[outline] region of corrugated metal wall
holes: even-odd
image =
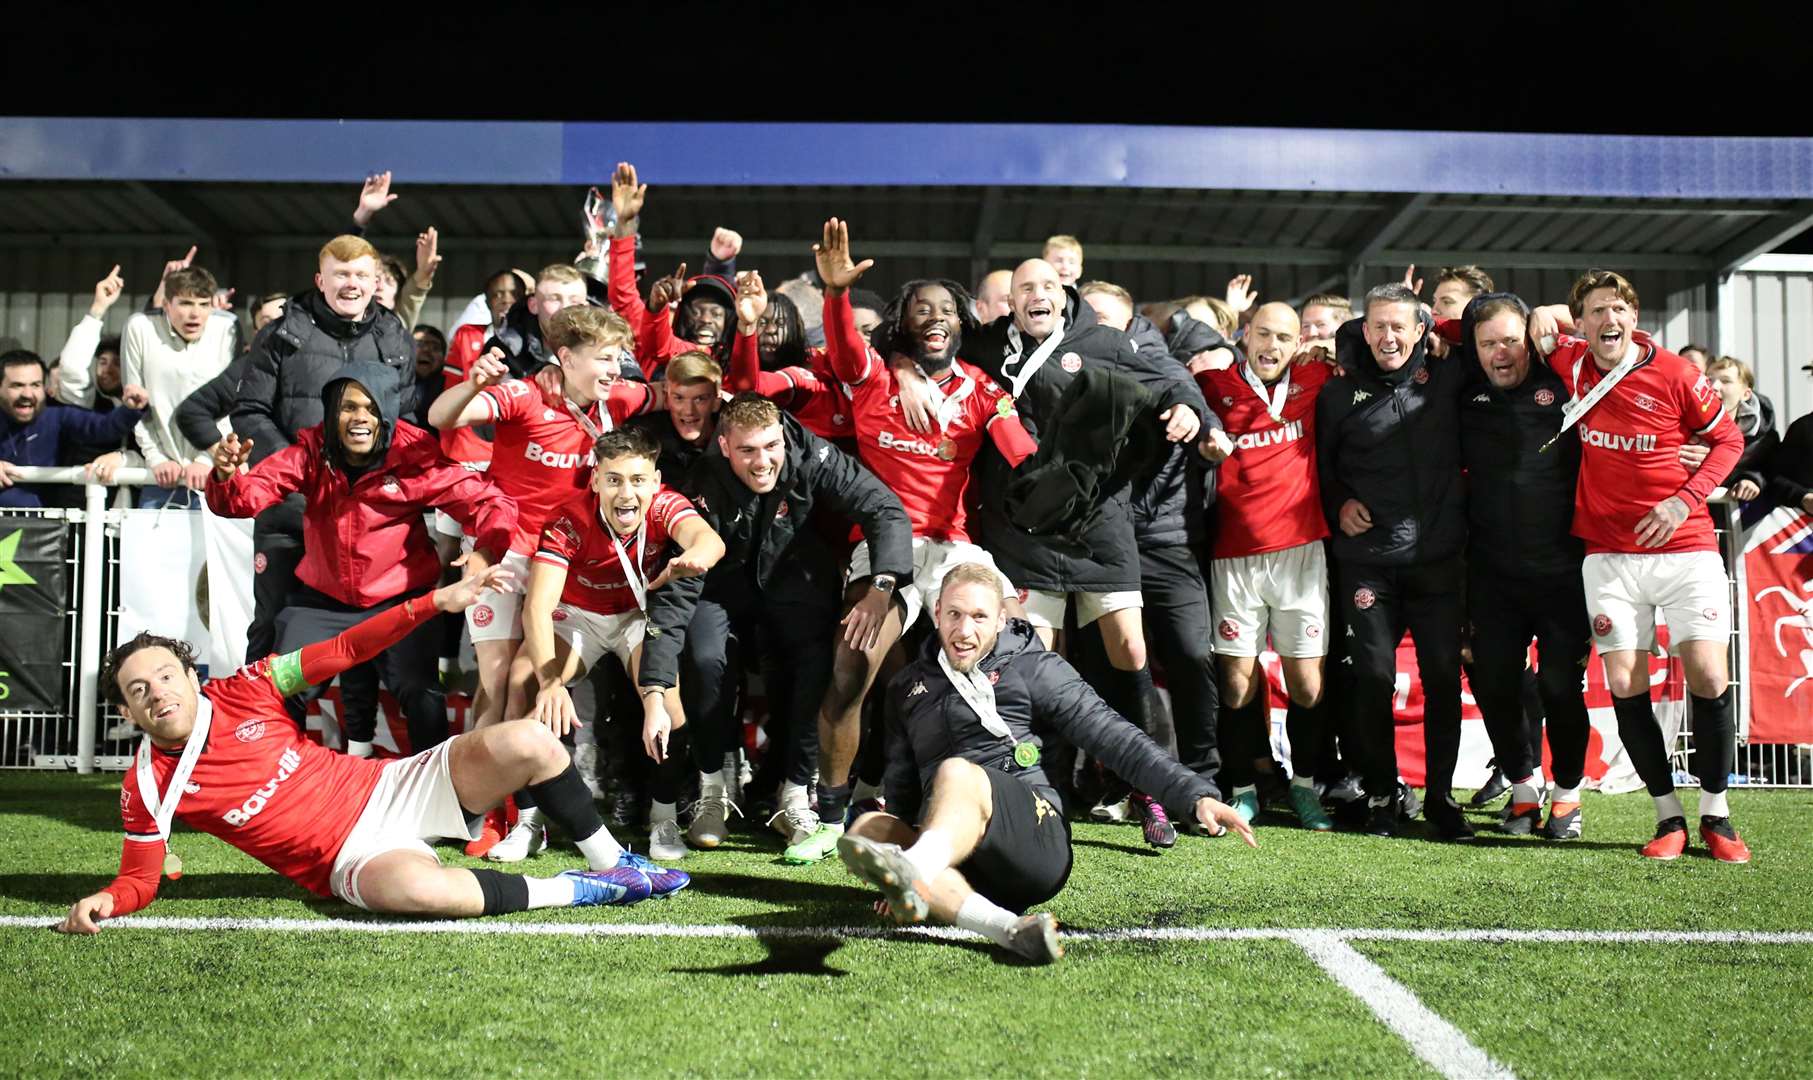
[[[1795,272],[1753,272],[1733,274],[1728,290],[1725,332],[1719,339],[1719,350],[1749,362],[1757,374],[1757,390],[1771,399],[1776,406],[1778,427],[1784,431],[1789,423],[1813,410],[1813,379],[1802,367],[1813,361],[1813,271]]]

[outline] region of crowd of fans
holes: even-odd
[[[418,236],[412,268],[372,247],[363,230],[394,198],[387,173],[365,182],[352,230],[325,243],[312,286],[253,298],[248,339],[224,289],[189,256],[168,265],[154,301],[108,338],[103,323],[124,288],[116,266],[58,359],[15,350],[0,357],[0,506],[35,506],[42,489],[12,483],[8,464],[81,464],[103,480],[124,463],[153,471],[134,503],[255,518],[255,613],[246,662],[275,664],[408,607],[407,634],[340,668],[347,756],[370,757],[380,684],[401,703],[412,751],[427,753],[448,737],[444,690],[465,635],[476,655],[476,726],[513,730],[522,717],[578,749],[576,769],[619,828],[646,829],[657,862],[720,846],[738,815],[778,831],[788,863],[841,855],[900,920],[935,916],[1051,959],[1050,924],[1014,915],[1056,894],[1070,867],[1067,817],[1137,822],[1152,847],[1239,830],[1267,812],[1312,831],[1344,824],[1389,837],[1420,811],[1443,840],[1474,836],[1452,792],[1465,668],[1491,737],[1497,771],[1472,805],[1508,796],[1499,829],[1577,839],[1588,726],[1580,672],[1597,645],[1625,743],[1656,804],[1659,828],[1643,854],[1673,859],[1687,848],[1687,826],[1647,689],[1658,609],[1686,666],[1701,760],[1700,836],[1718,859],[1747,860],[1723,794],[1730,766],[1729,601],[1705,500],[1720,485],[1742,501],[1813,508],[1813,416],[1782,435],[1747,363],[1693,346],[1672,353],[1637,328],[1638,293],[1615,271],[1587,271],[1566,298],[1517,298],[1473,265],[1441,269],[1426,301],[1414,272],[1351,297],[1269,298],[1245,275],[1219,295],[1153,301],[1086,274],[1084,244],[1069,235],[973,284],[922,278],[881,290],[855,224],[832,218],[810,243],[817,272],[769,287],[728,228],[710,237],[700,273],[648,278],[639,233],[660,205],[626,164],[585,205],[586,232],[574,263],[493,273],[453,328],[417,321],[440,261],[434,228]],[[514,795],[468,835],[470,854],[521,862],[576,815],[540,767],[512,770]],[[1399,777],[1392,717],[1397,645],[1413,636],[1425,709],[1427,786],[1420,800]],[[1266,649],[1281,657],[1291,767],[1273,759]],[[310,690],[273,674],[298,722]],[[490,877],[478,913],[516,908]],[[745,731],[757,687],[766,713]]]

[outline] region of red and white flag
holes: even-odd
[[[1813,743],[1813,518],[1798,510],[1780,506],[1756,523],[1749,533],[1744,552],[1748,630],[1744,640],[1750,743]]]

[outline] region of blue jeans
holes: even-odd
[[[154,485],[146,485],[139,488],[138,505],[139,509],[159,509],[174,501],[176,509],[199,511],[203,495],[186,487],[167,488]]]

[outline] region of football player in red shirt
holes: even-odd
[[[1269,729],[1269,690],[1258,657],[1269,635],[1280,658],[1291,707],[1286,721],[1296,767],[1287,795],[1304,826],[1321,832],[1333,828],[1316,792],[1312,749],[1325,743],[1318,726],[1329,613],[1326,559],[1323,542],[1329,532],[1321,504],[1314,429],[1317,398],[1333,369],[1320,361],[1292,364],[1299,348],[1300,320],[1288,304],[1272,302],[1257,308],[1242,344],[1243,357],[1231,367],[1196,374],[1206,401],[1225,426],[1200,445],[1205,458],[1221,462],[1217,481],[1218,525],[1209,577],[1218,622],[1215,645],[1223,675],[1219,728],[1239,743],[1238,733]],[[1231,784],[1231,805],[1250,823],[1260,804],[1250,767],[1261,746],[1245,754],[1230,746],[1224,765],[1224,782]],[[1247,715],[1257,709],[1259,724]]]
[[[1655,617],[1659,609],[1669,629],[1671,649],[1684,663],[1701,766],[1700,835],[1716,859],[1747,863],[1749,851],[1730,823],[1726,788],[1735,750],[1728,658],[1732,621],[1728,582],[1705,500],[1735,465],[1743,449],[1743,437],[1722,407],[1717,389],[1696,367],[1637,330],[1638,294],[1626,279],[1612,271],[1590,270],[1574,283],[1567,309],[1540,308],[1531,319],[1531,335],[1544,345],[1561,329],[1578,327],[1579,337],[1559,336],[1547,359],[1572,394],[1562,427],[1578,425],[1582,454],[1573,531],[1588,544],[1582,576],[1622,740],[1656,804],[1659,829],[1642,854],[1662,861],[1679,857],[1688,845],[1685,812],[1676,794],[1667,752],[1650,701],[1647,655],[1656,649]],[[1690,472],[1678,451],[1692,437],[1710,442],[1712,450],[1699,470]]]
[[[848,291],[874,262],[851,260],[847,223],[834,218],[825,223],[821,243],[813,245],[819,274],[825,285],[824,318],[828,355],[835,376],[850,389],[859,460],[899,497],[913,526],[914,573],[911,581],[895,582],[890,575],[871,575],[866,544],[853,553],[846,589],[846,608],[881,604],[883,615],[864,649],[839,638],[831,687],[820,715],[820,829],[785,851],[786,861],[800,863],[820,860],[835,850],[850,794],[848,779],[860,742],[862,704],[890,648],[935,595],[948,569],[967,562],[995,566],[991,555],[968,540],[964,502],[972,462],[986,439],[992,439],[1010,466],[1018,465],[1037,449],[1014,410],[1014,401],[980,370],[958,359],[964,328],[975,329],[969,296],[956,282],[921,280],[907,283],[889,310],[892,321],[876,331],[892,342],[892,357],[883,358],[856,329]],[[894,364],[917,365],[936,391],[939,432],[922,437],[911,431],[903,414]],[[1011,598],[1016,590],[1002,575],[1003,592]],[[1010,601],[1010,614],[1022,614],[1017,601]]]
[[[97,933],[99,921],[138,911],[156,897],[160,873],[180,878],[181,862],[168,846],[174,820],[223,840],[312,892],[377,912],[455,917],[498,914],[542,907],[624,903],[681,889],[689,879],[624,851],[605,828],[568,754],[551,732],[528,720],[464,734],[411,757],[386,762],[337,754],[307,737],[285,709],[284,699],[373,657],[440,613],[462,611],[484,592],[513,586],[507,568],[494,568],[387,610],[330,639],[200,684],[189,644],[145,633],[115,649],[105,660],[101,679],[108,700],[145,733],[134,768],[123,779],[120,803],[125,831],[119,873],[105,889],[74,902],[59,931]],[[483,813],[526,784],[577,840],[590,868],[541,879],[441,865],[427,839],[472,835]]]
[[[768,349],[765,339],[779,332],[774,326],[777,311],[758,272],[748,271],[737,274],[737,328],[726,385],[731,392],[752,391],[778,404],[797,417],[807,430],[846,449],[854,449],[853,403],[831,369],[826,349],[805,350],[806,364],[764,370],[761,365],[762,353]],[[792,304],[782,296],[777,301]]]
[[[643,431],[621,427],[599,436],[590,493],[569,505],[544,528],[532,564],[523,610],[524,643],[511,676],[535,696],[532,716],[563,737],[579,723],[566,686],[587,673],[609,652],[638,680],[644,633],[685,632],[693,604],[661,606],[663,621],[650,624],[648,593],[671,583],[699,578],[724,555],[724,544],[683,495],[663,484],[657,467],[658,445]],[[670,768],[655,775],[650,854],[659,859],[678,859],[686,854],[677,823],[679,774]],[[668,761],[668,742],[682,711],[678,686],[644,690],[643,746],[658,766]],[[696,602],[698,581],[684,588]]]

